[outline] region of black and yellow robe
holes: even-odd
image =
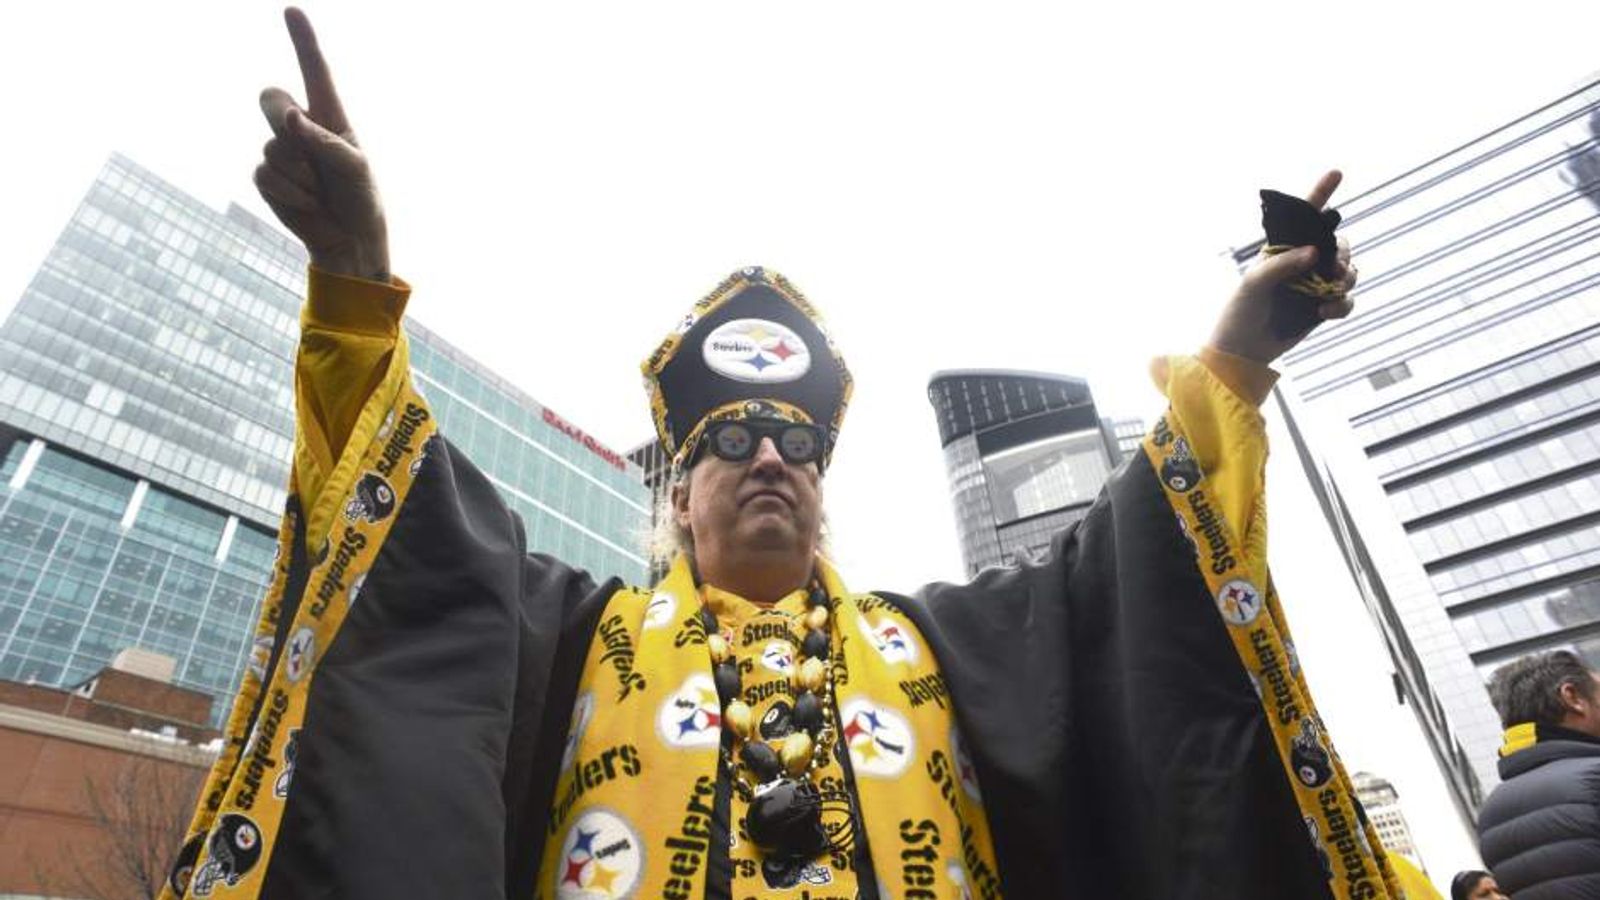
[[[277,581],[264,613],[253,664],[182,862],[190,894],[273,898],[529,898],[533,894],[576,686],[600,614],[621,583],[598,579],[527,547],[522,526],[484,475],[433,427],[425,405],[412,391],[400,322],[404,289],[313,273],[298,371],[301,430]],[[1314,719],[1291,659],[1247,658],[1235,643],[1197,558],[1211,519],[1182,523],[1151,459],[1168,434],[1115,474],[1085,519],[1057,536],[1048,555],[1024,565],[986,570],[968,585],[932,584],[910,595],[878,593],[912,619],[936,657],[981,783],[1005,892],[1009,897],[1254,898],[1392,897],[1371,847],[1333,780],[1321,808],[1293,783],[1283,730],[1284,698],[1299,698],[1298,718]],[[1271,384],[1215,353],[1158,365],[1158,375],[1183,422],[1192,462],[1213,487],[1213,516],[1243,526],[1229,537],[1237,554],[1266,554],[1261,502],[1265,437],[1255,405]],[[335,631],[317,624],[328,609],[342,617]],[[294,675],[314,657],[314,679]]]

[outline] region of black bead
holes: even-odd
[[[708,636],[718,632],[718,623],[715,616],[708,607],[702,606],[699,611],[699,616],[702,624]]]
[[[776,752],[766,743],[759,741],[746,741],[740,751],[740,759],[755,776],[758,782],[764,784],[777,778],[782,770],[782,764]]]
[[[746,819],[747,831],[751,840],[769,856],[788,859],[815,857],[830,847],[821,823],[821,797],[816,787],[808,781],[798,781],[786,778],[774,784],[763,786],[751,804]]]
[[[792,709],[789,703],[781,699],[775,701],[762,718],[758,728],[761,737],[770,741],[780,740],[794,731],[794,725],[792,721]]]
[[[731,659],[718,664],[714,668],[714,681],[721,703],[725,706],[739,697],[741,690],[741,677],[735,662]]]
[[[808,596],[808,604],[813,607],[828,605],[829,598],[826,592],[820,587],[813,587]]]
[[[804,691],[795,700],[793,711],[793,719],[794,725],[807,731],[814,737],[820,729],[823,723],[823,716],[822,705],[818,697],[810,691]]]
[[[803,640],[801,649],[804,656],[826,660],[828,656],[829,642],[827,632],[819,630],[807,631]]]

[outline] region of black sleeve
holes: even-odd
[[[509,835],[522,819],[510,802],[538,778],[526,767],[546,706],[550,675],[566,617],[602,590],[587,575],[548,558],[524,556],[522,525],[483,475],[454,447],[441,440],[442,452],[431,452],[334,642],[317,666],[297,750],[293,786],[260,896],[274,900],[329,898],[495,898],[507,895]]]
[[[900,602],[926,636],[940,663],[978,770],[1006,892],[1010,896],[1157,898],[1313,898],[1330,896],[1273,744],[1268,723],[1147,459],[1142,452],[1108,484],[1085,519],[1057,536],[1047,555],[1024,565],[985,570],[967,585],[935,584]]]

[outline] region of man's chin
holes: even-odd
[[[775,554],[803,552],[803,542],[793,519],[789,515],[766,514],[748,519],[738,533],[738,542],[749,551]]]

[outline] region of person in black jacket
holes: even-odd
[[[1496,670],[1489,683],[1490,694],[1507,730],[1498,767],[1503,781],[1492,793],[1481,811],[1478,826],[1481,854],[1503,890],[1518,900],[1550,900],[1554,898],[1600,897],[1600,677],[1571,651],[1555,651],[1522,658]]]

